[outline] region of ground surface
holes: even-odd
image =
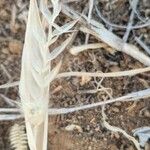
[[[54,150],[130,150],[135,150],[135,146],[119,133],[113,133],[105,129],[102,124],[101,108],[95,108],[97,109],[86,110],[66,115],[57,116],[49,118],[49,149]],[[28,0],[0,0],[0,80],[0,84],[19,80],[21,56],[24,39],[28,6]],[[61,72],[71,70],[92,72],[97,71],[109,72],[114,71],[119,71],[145,67],[136,60],[122,53],[117,52],[113,55],[109,54],[105,49],[96,49],[98,50],[87,51],[82,53],[75,57],[68,53],[66,49],[64,53],[64,62]],[[68,107],[91,103],[107,99],[109,98],[103,91],[92,94],[83,93],[83,90],[95,89],[101,78],[91,78],[87,80],[81,78],[77,78],[67,78],[54,81],[51,87],[52,94],[51,98],[50,105],[54,107]],[[128,133],[132,135],[132,130],[138,127],[146,126],[150,126],[150,103],[148,98],[134,104],[133,102],[119,103],[121,102],[115,103],[106,107],[106,113],[108,117],[108,122],[123,129]],[[150,73],[144,73],[142,74],[131,77],[107,78],[103,79],[102,84],[104,87],[112,89],[112,97],[118,97],[124,95],[130,92],[144,89],[150,87]],[[112,23],[122,25],[127,25],[130,16],[129,1],[127,0],[121,0],[109,1],[99,0],[97,7],[101,12],[104,17]],[[9,133],[10,127],[16,122],[10,122],[4,121],[0,123],[0,150],[10,150]],[[150,46],[150,27],[138,29],[132,31],[129,37],[128,42],[136,44],[134,40],[134,35],[138,36],[142,35],[142,38],[145,43]],[[137,8],[139,15],[144,21],[150,17],[150,0],[141,0]],[[0,90],[0,93],[12,99],[19,99],[17,92],[18,92],[18,87]],[[75,2],[70,5],[75,8],[74,9],[80,12],[86,7],[88,1],[83,1],[81,2]],[[82,33],[78,33],[77,37],[73,45],[84,43],[85,39],[85,35]],[[78,125],[79,129],[72,131],[66,131],[65,127],[73,124]],[[112,31],[121,37],[123,37],[125,30],[116,28]],[[100,21],[109,28],[99,17],[94,8],[93,13],[93,18]],[[0,107],[8,107],[8,105],[4,102],[2,97],[0,97]],[[134,19],[135,24],[139,23],[137,18]],[[95,40],[94,37],[90,37],[90,42]],[[146,53],[140,46],[139,48],[145,53]],[[53,62],[56,63],[59,59],[57,59]]]

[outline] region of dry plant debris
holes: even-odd
[[[72,124],[65,127],[66,132],[67,131],[71,131],[76,130],[81,133],[83,132],[82,128],[78,125]]]
[[[140,127],[142,128],[138,128],[132,131],[134,134],[132,135],[137,136],[139,137],[140,145],[143,147],[145,147],[146,144],[150,138],[150,127]]]
[[[105,113],[109,116],[115,113],[121,117],[124,107],[130,108],[132,106],[127,106],[130,102],[134,101],[134,108],[126,113],[138,112],[142,106],[149,104],[150,91],[148,79],[140,77],[145,76],[149,79],[150,63],[149,50],[148,35],[146,32],[149,28],[150,20],[147,13],[149,9],[145,4],[148,1],[140,1],[136,0],[122,1],[117,0],[113,1],[94,0],[86,0],[82,2],[77,0],[66,1],[62,0],[30,0],[29,11],[28,10],[28,1],[21,0],[17,0],[10,4],[11,12],[8,8],[0,10],[0,24],[0,43],[3,50],[0,57],[3,61],[8,54],[21,54],[23,37],[19,34],[24,32],[24,27],[26,23],[26,30],[25,39],[22,56],[21,71],[21,76],[19,81],[13,79],[9,72],[4,66],[9,64],[9,61],[4,61],[5,65],[1,65],[3,73],[0,77],[5,79],[0,86],[2,93],[0,96],[5,104],[0,110],[0,120],[3,121],[24,118],[27,133],[21,133],[20,126],[15,124],[12,128],[10,138],[12,145],[15,149],[26,149],[27,138],[30,150],[47,150],[48,141],[48,115],[60,115],[64,117],[64,124],[62,125],[65,130],[74,132],[78,131],[79,137],[87,130],[92,137],[92,135],[90,127],[82,126],[83,119],[88,124],[92,124],[95,132],[102,136],[101,126],[95,123],[96,117],[102,122],[102,126],[111,131],[121,133],[134,144],[135,148],[139,150],[142,148],[139,146],[146,147],[149,136],[146,132],[146,139],[144,138],[145,134],[142,129],[133,134],[139,136],[139,141],[130,135],[124,130],[106,122]],[[97,106],[102,106],[102,118],[94,116],[93,121],[87,121],[89,112],[85,109],[95,108],[92,113],[100,115]],[[60,138],[57,146],[58,135],[55,139],[51,139],[50,148],[54,149],[60,149],[62,143]],[[16,96],[9,97],[9,89],[16,89],[19,84],[19,97]],[[75,112],[75,116],[79,114],[80,125],[76,120],[65,119],[65,118],[74,114],[67,114]],[[108,140],[106,144],[100,144],[104,146],[109,143],[108,149],[118,149],[118,145],[111,145]],[[88,146],[84,149],[100,149],[97,142],[93,140],[97,144],[93,146]],[[142,88],[137,84],[130,86],[136,79],[143,85]],[[64,82],[68,82],[69,88],[73,88],[73,92],[67,90]],[[18,143],[19,131],[23,136],[20,145]],[[2,0],[0,3],[0,8],[4,7],[7,3]],[[84,118],[79,110],[83,110],[88,113]],[[5,73],[10,83],[3,84],[6,80],[3,75]],[[79,143],[78,148],[83,150],[85,144]],[[119,149],[123,150],[125,149],[129,150],[131,147],[121,147],[120,145]],[[117,57],[119,52],[123,57],[121,61]],[[112,13],[115,9],[120,11],[120,14]],[[104,107],[111,109],[104,113]],[[5,27],[3,26],[9,22],[9,26]],[[9,31],[12,37],[8,39]],[[81,77],[80,81],[76,78],[71,77]],[[147,11],[142,11],[145,6]],[[124,12],[127,7],[129,12]],[[5,107],[6,103],[11,108]],[[14,59],[19,56],[13,55]],[[48,92],[51,90],[50,85],[52,86],[52,92]],[[133,129],[132,123],[129,128]],[[18,36],[13,38],[14,34]],[[12,99],[15,97],[17,101]],[[113,17],[114,22],[111,22]],[[56,100],[58,105],[55,105]],[[132,117],[131,122],[134,122]],[[131,115],[128,114],[127,118]],[[122,18],[122,20],[116,20]],[[68,49],[70,54],[66,50]]]
[[[23,43],[17,40],[13,40],[9,42],[9,49],[12,54],[20,54],[22,50],[23,45],[21,44]]]
[[[12,148],[14,148],[16,150],[26,150],[28,149],[27,142],[28,144],[27,140],[27,136],[25,132],[25,126],[23,125],[15,124],[11,127],[10,134],[10,141]]]

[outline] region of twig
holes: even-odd
[[[88,18],[88,22],[89,24],[92,16],[92,12],[93,8],[94,0],[89,0],[89,7]],[[85,44],[88,44],[89,36],[89,34],[86,34]]]
[[[87,44],[79,46],[75,46],[73,47],[69,50],[72,55],[78,55],[78,53],[82,52],[89,49],[94,49],[103,48],[109,52],[113,54],[115,51],[116,50],[114,50],[104,43],[93,43],[91,44]]]
[[[107,44],[111,47],[119,51],[123,52],[136,59],[145,65],[150,66],[150,58],[148,56],[141,52],[139,50],[136,46],[126,43],[124,43],[124,41],[116,35],[105,28],[104,28],[103,24],[100,23],[92,19],[91,20],[90,25],[88,28],[87,22],[88,18],[82,14],[82,15],[77,12],[72,9],[71,9],[65,5],[63,5],[62,8],[63,13],[64,13],[68,16],[74,19],[80,18],[82,16],[82,17],[79,21],[82,26],[80,27],[80,31],[85,32],[83,33],[88,33],[94,36],[101,41],[102,41]]]
[[[13,100],[9,98],[2,94],[0,94],[0,98],[1,96],[5,102],[9,105],[11,106],[15,106],[15,104]]]
[[[150,97],[150,88],[148,89],[136,92],[133,92],[124,96],[114,99],[106,100],[108,101],[99,102],[91,104],[81,106],[72,108],[59,108],[61,109],[57,108],[59,109],[55,108],[51,108],[49,109],[49,113],[50,115],[65,114],[75,112],[81,110],[89,109],[100,106],[113,103],[116,102],[134,101],[137,100],[144,98]]]
[[[11,16],[10,26],[11,30],[14,30],[16,19],[17,9],[15,5],[15,3],[12,7],[11,12],[12,15]]]
[[[150,71],[150,67],[148,67],[146,68],[136,69],[127,71],[113,72],[106,73],[96,72],[91,73],[89,72],[69,72],[59,73],[56,78],[69,77],[73,76],[78,77],[84,76],[99,77],[116,77],[127,76],[131,76],[141,73],[145,72]]]
[[[98,89],[84,90],[79,90],[78,92],[81,94],[88,94],[86,93],[90,94],[92,94],[102,91],[107,90],[107,91],[112,89],[110,88],[100,88],[102,89]]]
[[[135,36],[135,39],[138,44],[150,55],[150,49],[140,38]]]
[[[130,0],[129,1],[130,5],[132,9],[140,21],[141,21],[145,23],[146,22],[146,18],[145,21],[142,16],[137,12],[137,10],[134,5],[136,4]]]
[[[8,83],[12,82],[12,78],[10,74],[7,70],[3,64],[1,64],[1,67],[4,72],[8,78],[8,80],[9,78]],[[5,95],[7,95],[8,91],[8,89],[5,89]]]
[[[133,22],[134,18],[134,11],[135,9],[136,10],[138,2],[140,1],[138,0],[132,0],[132,3],[134,7],[134,10],[132,8],[132,10],[129,20],[126,31],[124,35],[123,40],[125,43],[127,41],[130,33]]]
[[[127,26],[114,24],[105,19],[102,15],[98,9],[96,4],[94,5],[95,7],[95,9],[98,15],[103,21],[105,23],[109,26],[113,27],[114,28],[127,29]],[[146,23],[139,25],[135,25],[130,28],[132,29],[137,29],[146,27],[150,25],[150,21],[149,19]]]
[[[18,114],[14,115],[14,114],[9,115],[11,114],[1,115],[0,113],[0,121],[9,121],[19,119],[24,117],[21,115],[16,115]]]
[[[12,78],[10,74],[7,70],[3,64],[0,65],[2,69],[10,81],[11,77]]]
[[[3,84],[4,85],[0,85],[0,89],[8,88],[18,86],[19,85],[19,81],[15,81],[15,82]]]
[[[124,43],[124,41],[114,34],[106,29],[104,27],[93,20],[93,25],[92,24],[91,29],[87,28],[88,27],[82,26],[80,27],[80,31],[87,33],[89,33],[96,37],[100,40],[104,42],[110,46],[111,47],[119,51],[123,52],[139,61],[145,65],[150,66],[150,58],[146,55],[140,51],[139,50],[136,46],[126,43]],[[96,27],[94,27],[95,24]]]
[[[123,134],[128,140],[132,141],[137,149],[137,150],[141,150],[139,142],[133,137],[126,133],[126,131],[120,128],[115,126],[111,126],[106,120],[107,117],[104,111],[105,107],[103,105],[102,109],[102,113],[103,119],[102,117],[104,127],[109,130],[113,132],[119,132]]]
[[[0,113],[20,113],[20,109],[16,108],[0,108]]]
[[[92,72],[94,73],[84,72],[68,72],[60,73],[55,77],[58,78],[75,76],[79,77],[84,76],[99,77],[116,77],[127,76],[131,76],[141,73],[150,71],[150,67],[146,67],[146,68],[137,69],[126,71],[107,73],[103,73],[95,72],[97,73]],[[16,81],[12,83],[8,83],[1,85],[0,84],[0,89],[12,87],[17,86],[19,85],[19,81]]]
[[[53,115],[64,114],[75,112],[81,110],[90,109],[95,107],[102,106],[108,104],[110,104],[116,102],[122,102],[135,101],[141,99],[150,97],[150,88],[147,89],[135,92],[130,93],[124,96],[112,99],[105,101],[103,101],[91,104],[81,106],[77,107],[69,108],[49,108],[49,115]],[[15,108],[14,107],[14,111],[13,109],[3,108],[2,108],[1,112],[7,112],[7,110],[10,114],[12,112],[15,113],[13,112],[19,113],[19,110]]]

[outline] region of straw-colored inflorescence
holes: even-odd
[[[61,6],[59,0],[50,0],[53,8],[52,12],[49,11],[47,7],[47,0],[30,0],[30,6],[29,10],[27,26],[25,38],[25,42],[23,50],[21,76],[20,80],[19,89],[21,101],[21,105],[23,113],[25,117],[25,121],[29,146],[31,150],[47,150],[47,144],[48,122],[48,114],[49,92],[49,86],[50,82],[54,79],[58,72],[61,65],[61,61],[51,70],[51,61],[57,57],[66,47],[73,37],[71,36],[54,49],[49,51],[49,46],[57,41],[58,37],[62,34],[66,32],[76,24],[76,20],[61,27],[55,23],[55,19],[59,14],[61,10]],[[45,32],[48,27],[48,33]]]
[[[23,125],[15,124],[11,127],[10,134],[10,139],[11,147],[15,150],[27,150],[28,148],[27,140],[27,136],[25,132],[25,126]]]

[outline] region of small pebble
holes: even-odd
[[[113,150],[119,150],[115,144],[110,144],[112,145],[109,145],[108,149]]]
[[[116,72],[120,71],[120,68],[117,66],[114,66],[110,67],[110,69],[112,72]]]
[[[116,106],[121,106],[121,102],[117,102],[113,104]]]
[[[8,14],[6,10],[2,9],[0,12],[1,16],[0,14],[0,19],[5,20],[7,20],[9,15]]]
[[[100,131],[100,127],[99,126],[95,128],[96,133],[97,132]]]
[[[2,51],[2,53],[7,54],[9,54],[9,50],[7,48],[3,48]]]
[[[20,24],[16,23],[15,24],[10,26],[11,32],[13,33],[17,33],[20,28]]]
[[[146,110],[144,112],[144,116],[150,118],[150,111]]]
[[[13,40],[9,42],[9,49],[12,54],[20,54],[22,50],[23,46],[22,42],[18,40]]]
[[[81,127],[81,126],[73,124],[66,126],[65,129],[67,131],[71,131],[76,130],[80,133],[84,132],[83,131]]]
[[[119,111],[120,110],[116,107],[114,107],[113,106],[112,111],[118,113]]]
[[[89,131],[90,130],[90,126],[88,124],[86,130]]]
[[[82,86],[89,82],[91,79],[91,77],[87,76],[82,76],[81,79],[80,85]]]
[[[64,104],[64,107],[68,107],[68,103],[66,101]]]

